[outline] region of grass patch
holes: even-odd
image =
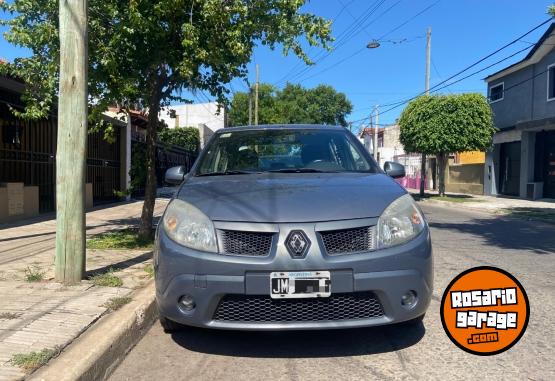
[[[147,264],[149,265],[145,266],[144,271],[148,274],[149,278],[152,278],[154,275],[154,269],[152,264]]]
[[[555,209],[536,208],[524,207],[518,207],[514,208],[505,208],[503,211],[505,215],[516,217],[527,218],[547,221],[550,222],[555,222]]]
[[[4,312],[0,313],[0,319],[7,320],[11,320],[19,318],[19,316],[22,314],[17,313],[7,312]]]
[[[123,281],[118,276],[114,275],[114,271],[112,267],[106,272],[101,274],[97,274],[90,277],[89,278],[94,285],[102,287],[120,287],[123,285]]]
[[[27,282],[40,282],[44,280],[44,278],[45,272],[43,271],[37,266],[29,267],[29,266],[24,270],[25,276],[25,278]]]
[[[56,356],[60,353],[62,348],[58,346],[53,349],[44,349],[39,352],[33,352],[22,354],[14,354],[10,362],[14,365],[24,369],[27,371],[32,371],[44,365],[51,359]]]
[[[102,305],[111,311],[115,311],[132,301],[132,297],[112,297],[114,298],[110,298],[107,302]]]
[[[141,249],[152,248],[153,244],[153,238],[143,239],[138,236],[137,230],[130,229],[120,230],[98,234],[87,240],[87,249]]]

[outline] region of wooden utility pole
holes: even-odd
[[[431,51],[431,28],[429,27],[426,34],[426,62],[425,85],[425,91],[426,95],[429,95],[430,81],[430,73]],[[426,163],[426,154],[422,152],[421,159],[421,168],[420,191],[420,196],[423,197],[425,192],[425,185]]]
[[[259,66],[260,65],[256,64],[256,74],[255,93],[255,120],[255,125],[258,125],[259,117],[258,118],[259,104]]]
[[[378,149],[378,137],[379,117],[379,107],[377,104],[374,108],[375,118],[375,125],[373,131],[373,156],[376,161],[376,162],[379,166]]]
[[[68,285],[79,283],[85,275],[86,254],[85,249],[85,185],[86,163],[87,127],[87,75],[88,59],[87,36],[87,0],[61,0],[59,4],[60,71],[59,80],[58,123],[56,163],[56,240],[55,273],[56,280]]]
[[[249,85],[248,104],[248,124],[249,126],[252,125],[252,86]]]

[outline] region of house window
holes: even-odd
[[[489,97],[490,103],[496,102],[504,99],[504,83],[501,83],[490,87]]]
[[[553,65],[548,66],[547,79],[547,100],[554,100],[555,98],[555,64],[551,64]]]

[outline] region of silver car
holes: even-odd
[[[163,327],[168,333],[183,325],[223,329],[260,330],[328,329],[370,326],[421,320],[429,306],[433,282],[431,241],[427,221],[409,194],[393,178],[405,176],[404,166],[393,162],[386,162],[382,171],[354,135],[342,127],[304,125],[230,127],[217,131],[188,174],[180,166],[166,172],[166,182],[182,184],[167,208],[157,230],[154,261],[157,302]]]

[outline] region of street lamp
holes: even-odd
[[[378,161],[377,151],[378,147],[378,126],[376,121],[376,126],[374,126],[373,135],[373,156],[376,161]],[[381,45],[378,40],[374,39],[375,40],[372,40],[367,44],[367,48],[372,49],[378,48]],[[377,119],[379,118],[378,107],[379,106],[375,106],[376,118]]]
[[[374,40],[370,41],[367,45],[367,48],[372,49],[380,47],[380,43],[376,40]]]

